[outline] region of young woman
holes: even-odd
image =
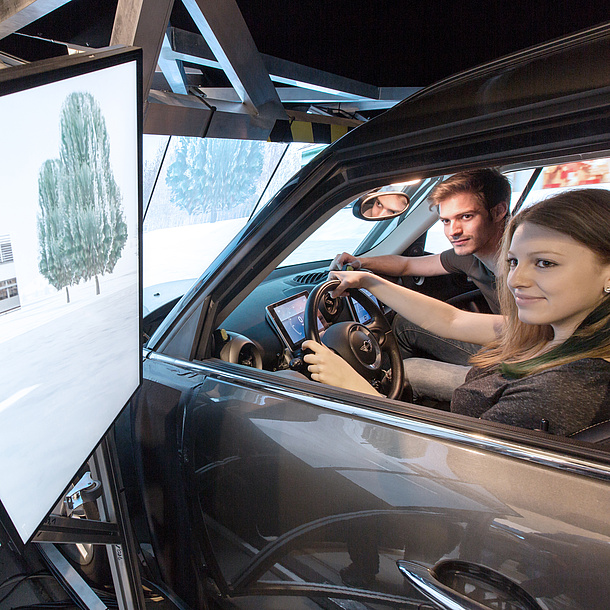
[[[467,375],[465,383],[453,392],[451,411],[532,429],[548,426],[548,432],[567,436],[610,417],[610,192],[598,188],[565,192],[527,208],[510,221],[505,233],[499,267],[502,271],[498,282],[502,315],[479,314],[463,311],[365,272],[331,272],[330,277],[342,281],[332,296],[339,296],[348,288],[366,288],[380,300],[411,321],[443,337],[477,343],[485,347],[470,360],[474,366]],[[312,352],[304,357],[313,379],[324,383],[375,394],[375,390],[342,359],[323,345],[308,340],[303,346]]]

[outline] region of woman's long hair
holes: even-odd
[[[517,227],[527,222],[567,235],[595,253],[603,264],[610,264],[610,191],[590,188],[563,192],[538,203],[522,211],[510,221],[504,234],[499,263],[498,287],[501,311],[505,318],[505,324],[502,336],[471,358],[471,364],[483,368],[499,366],[504,373],[510,376],[518,377],[584,358],[610,357],[610,296],[600,294],[600,303],[586,318],[566,341],[543,354],[536,356],[553,337],[553,331],[550,325],[527,324],[519,320],[516,303],[507,286],[507,277],[509,269],[507,253]]]

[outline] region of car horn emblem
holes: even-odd
[[[367,353],[372,351],[373,347],[371,341],[367,339],[368,340],[364,340],[360,348],[360,350]]]

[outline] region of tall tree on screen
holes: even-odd
[[[96,294],[100,293],[99,276],[113,271],[127,240],[127,226],[124,220],[121,204],[121,195],[111,167],[109,143],[105,120],[96,99],[89,93],[75,92],[67,97],[61,109],[59,160],[44,162],[39,174],[39,229],[41,252],[40,270],[53,286],[67,286],[95,278]],[[56,201],[51,207],[58,211],[58,219],[43,211],[49,208],[49,201]],[[63,275],[57,271],[67,266],[71,272]],[[51,173],[47,166],[50,162],[55,169]]]
[[[70,302],[69,288],[74,282],[72,253],[72,242],[66,221],[66,211],[63,206],[63,202],[59,195],[60,169],[59,159],[46,160],[40,169],[38,182],[39,196],[39,203],[38,232],[40,252],[39,270],[52,286],[59,290],[65,286],[67,302]]]
[[[255,192],[263,167],[263,143],[255,141],[189,138],[181,138],[174,152],[174,158],[166,173],[166,183],[170,189],[172,202],[178,207],[185,210],[192,216],[205,215],[212,222],[220,220],[247,216],[255,204]]]

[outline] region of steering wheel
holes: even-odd
[[[318,313],[321,300],[325,295],[333,290],[341,283],[335,279],[326,281],[316,286],[311,292],[306,302],[304,324],[306,338],[324,344],[342,357],[361,375],[375,386],[382,380],[382,354],[387,354],[390,362],[391,383],[387,398],[398,399],[402,395],[404,379],[402,358],[398,344],[390,325],[377,305],[364,293],[357,289],[348,289],[349,295],[363,307],[372,318],[366,326],[357,322],[340,322],[327,327],[321,340],[318,325]]]

